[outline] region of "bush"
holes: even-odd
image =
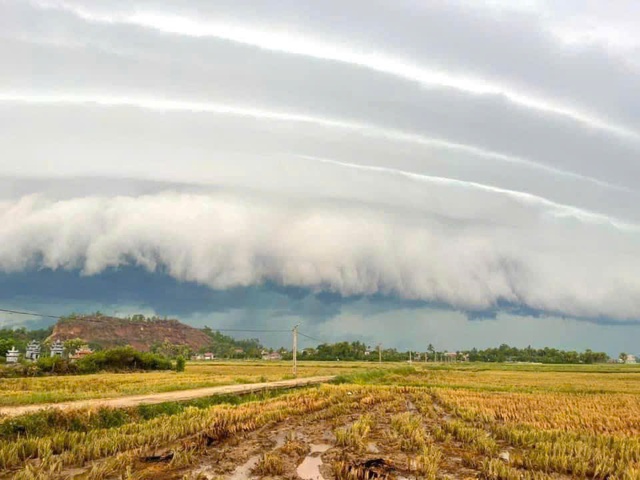
[[[95,352],[77,361],[77,368],[80,373],[93,373],[101,371],[120,371],[143,370],[169,370],[173,368],[170,360],[162,356],[150,353],[143,353],[136,350],[129,346]]]
[[[57,356],[55,357],[43,357],[39,358],[36,364],[41,373],[46,373],[56,374],[60,375],[76,373],[78,370],[77,366],[66,359]]]
[[[185,368],[186,361],[185,361],[184,357],[180,356],[178,356],[176,360],[176,372],[184,372]]]
[[[85,374],[103,371],[112,371],[116,372],[125,371],[156,370],[173,370],[173,365],[169,359],[161,355],[140,352],[129,346],[99,351],[86,356],[76,362],[59,357],[42,357],[36,362],[21,361],[18,365],[0,367],[0,378],[40,376],[49,375]]]

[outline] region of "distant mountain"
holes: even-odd
[[[78,338],[89,344],[106,348],[129,345],[141,351],[149,351],[155,346],[167,343],[174,345],[186,346],[193,351],[198,351],[211,345],[212,338],[203,331],[184,324],[174,319],[145,318],[141,315],[135,315],[130,318],[118,318],[95,314],[83,316],[71,316],[60,319],[54,327],[50,340],[53,341],[59,339],[63,341]]]

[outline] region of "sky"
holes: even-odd
[[[307,334],[324,341],[357,340],[405,349],[424,350],[429,343],[446,350],[509,345],[640,352],[640,34],[634,21],[640,14],[636,1],[464,0],[280,1],[205,0],[0,0],[0,307],[60,315],[98,310],[121,315],[136,313],[177,317],[191,325],[224,328],[289,329],[298,322]],[[0,313],[0,325],[41,325],[45,320]],[[271,345],[285,344],[287,335],[265,333],[260,339]]]

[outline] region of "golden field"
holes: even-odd
[[[0,421],[0,478],[35,479],[169,478],[176,479],[308,478],[309,474],[328,479],[402,478],[439,479],[581,479],[640,480],[640,368],[622,366],[440,365],[386,365],[380,370],[375,364],[315,363],[301,366],[302,375],[342,374],[336,384],[237,398],[205,399],[185,405],[172,404],[123,409],[88,409],[77,411],[47,411]],[[289,373],[287,364],[190,364],[185,374],[162,374],[185,383],[199,381],[202,375],[216,375],[211,370],[219,367],[219,380],[281,378]],[[169,388],[171,381],[160,376],[162,388]],[[150,380],[158,374],[136,374]],[[59,382],[87,379],[56,378]]]
[[[291,362],[215,362],[188,362],[185,372],[164,371],[133,373],[107,373],[71,376],[58,376],[23,378],[0,378],[0,406],[52,403],[98,398],[110,398],[122,396],[173,391],[242,383],[256,383],[293,378]],[[339,375],[369,368],[369,364],[350,362],[317,362],[301,364],[298,369],[298,377],[306,377],[324,375]]]

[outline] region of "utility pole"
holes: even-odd
[[[382,344],[380,343],[378,343],[378,351],[379,363],[382,363]]]
[[[409,363],[412,363],[412,353],[410,349],[409,354]]]
[[[293,376],[296,377],[297,375],[297,350],[298,330],[299,324],[297,324],[293,327],[292,331],[293,335],[293,348],[292,352],[293,356]]]

